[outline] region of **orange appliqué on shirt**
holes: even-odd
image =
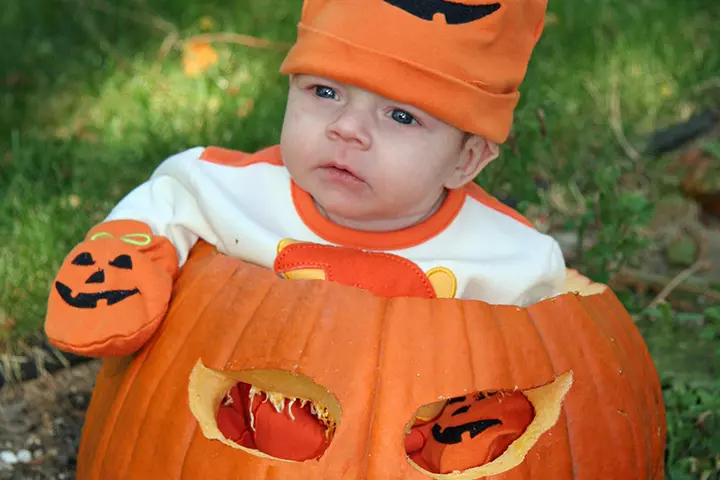
[[[405,296],[427,298],[436,298],[436,293],[428,277],[416,264],[400,256],[379,252],[370,252],[349,248],[299,242],[286,244],[276,258],[274,265],[275,272],[289,278],[318,278],[364,289],[376,295],[387,297]],[[306,276],[302,274],[306,270],[320,273],[320,276]],[[294,272],[300,272],[302,276],[296,277]]]

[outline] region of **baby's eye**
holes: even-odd
[[[317,85],[313,87],[315,95],[322,98],[333,99],[337,99],[338,95],[334,89],[330,87],[321,85]]]
[[[409,125],[418,122],[413,115],[403,110],[399,109],[393,109],[390,113],[391,118],[397,122],[402,124]]]

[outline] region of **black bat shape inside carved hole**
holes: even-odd
[[[397,7],[423,20],[432,21],[435,14],[440,13],[444,15],[447,23],[452,25],[470,23],[492,14],[501,8],[500,2],[487,5],[470,5],[442,0],[385,0],[385,2]]]
[[[56,281],[55,285],[58,293],[63,300],[69,305],[76,308],[96,308],[99,300],[103,299],[107,300],[107,306],[115,304],[131,296],[140,293],[138,288],[130,290],[108,290],[103,292],[93,293],[79,293],[73,296],[72,289],[63,283]]]
[[[470,437],[473,438],[494,425],[503,424],[499,419],[484,419],[456,426],[450,426],[443,429],[437,422],[433,427],[431,431],[434,439],[440,443],[449,445],[450,444],[456,444],[462,442],[462,434],[465,432],[470,432]]]

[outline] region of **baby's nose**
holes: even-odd
[[[368,124],[369,120],[365,118],[361,114],[352,112],[344,112],[328,125],[326,134],[332,141],[343,141],[362,149],[368,149],[372,144],[372,137],[370,133]]]

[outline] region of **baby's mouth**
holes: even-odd
[[[327,164],[321,166],[321,170],[331,177],[332,179],[337,180],[343,182],[360,183],[364,183],[364,180],[347,167],[341,165],[335,164]]]

